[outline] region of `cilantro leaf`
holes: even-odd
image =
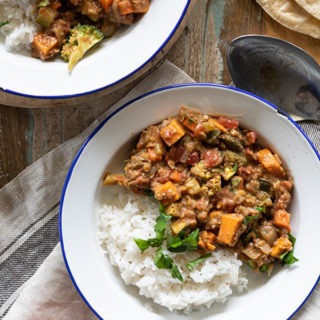
[[[197,229],[192,232],[186,237],[182,238],[178,236],[168,236],[167,244],[167,248],[169,251],[176,252],[193,251],[198,249],[198,247],[199,229]]]
[[[163,239],[159,238],[150,238],[146,240],[138,238],[134,238],[134,240],[137,245],[142,252],[143,252],[150,247],[159,247],[162,245],[163,241]]]
[[[166,254],[164,254],[162,249],[160,248],[159,248],[156,253],[156,254],[154,258],[154,264],[160,269],[171,269],[173,265],[173,261],[171,257]]]
[[[193,260],[188,263],[187,264],[186,266],[189,271],[191,271],[195,268],[194,267],[201,263],[213,255],[210,253],[206,253],[208,254],[205,254],[201,256],[200,257]]]
[[[163,252],[162,248],[159,248],[156,253],[155,257],[154,258],[154,264],[160,269],[171,269],[171,274],[173,278],[176,278],[182,282],[184,281],[179,269],[175,263],[174,265],[173,259],[168,255]]]
[[[1,27],[5,25],[9,24],[9,21],[5,21],[1,22],[0,20],[0,27]]]
[[[159,216],[158,216],[156,220],[156,224],[154,228],[154,232],[155,231],[157,235],[163,235],[165,231],[169,221],[171,220],[171,216],[170,216],[166,214],[161,212]]]
[[[293,250],[290,251],[285,253],[280,256],[280,258],[283,262],[284,264],[291,265],[296,262],[300,260],[295,257],[294,258],[293,251]]]
[[[280,256],[280,258],[283,262],[284,264],[291,265],[300,260],[296,258],[293,253],[296,240],[296,238],[290,233],[288,233],[288,237],[292,244],[292,250],[284,253]]]
[[[259,219],[259,215],[256,215],[252,216],[246,216],[243,221],[244,225],[248,225],[251,221]]]
[[[182,276],[178,267],[174,264],[173,263],[172,268],[171,274],[173,278],[176,278],[182,282],[184,282],[184,280]]]

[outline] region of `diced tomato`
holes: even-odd
[[[247,133],[246,136],[247,140],[249,144],[250,145],[255,143],[257,138],[257,133],[253,131],[251,131]]]
[[[201,154],[202,161],[203,159],[207,168],[208,168],[216,166],[220,164],[223,160],[223,159],[220,153],[217,149],[210,149],[205,152]]]
[[[226,128],[229,129],[234,129],[238,128],[239,124],[239,122],[237,120],[228,118],[223,116],[220,116],[217,120],[218,122]]]
[[[199,154],[197,151],[193,151],[195,152],[192,152],[189,156],[187,160],[187,164],[189,165],[193,165],[199,162],[200,159]]]
[[[202,124],[198,124],[195,128],[194,132],[194,136],[197,137],[201,136],[205,131],[204,132],[204,128]]]

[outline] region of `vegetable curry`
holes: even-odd
[[[255,270],[266,271],[270,274],[276,261],[291,264],[298,260],[293,255],[294,238],[291,233],[289,205],[291,200],[293,188],[293,180],[289,172],[276,154],[259,143],[257,132],[240,127],[237,120],[224,116],[214,116],[203,114],[197,110],[181,106],[177,116],[166,119],[159,124],[150,126],[141,133],[131,157],[125,165],[123,174],[106,173],[103,181],[104,185],[121,185],[139,193],[150,193],[160,202],[164,216],[168,218],[170,229],[169,241],[175,238],[186,239],[190,233],[197,243],[189,250],[197,250],[205,255],[222,246],[232,249],[238,254],[239,258]],[[148,246],[148,242],[136,242],[143,252]],[[158,246],[156,239],[149,239],[149,246]]]
[[[72,46],[76,48],[80,47],[78,51],[83,54],[83,46],[79,46],[84,43],[87,50],[104,38],[111,37],[120,26],[133,24],[139,16],[146,13],[149,9],[149,0],[40,0],[36,1],[37,15],[36,21],[42,29],[34,37],[32,44],[33,52],[33,56],[46,60],[50,59],[58,55],[61,51],[67,42],[69,47],[68,38],[72,35]],[[81,25],[81,32],[79,38],[75,38],[72,30],[75,26],[78,30]],[[63,54],[62,58],[69,62],[69,55]]]

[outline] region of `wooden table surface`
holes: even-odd
[[[175,64],[197,81],[229,84],[231,80],[226,64],[226,50],[229,42],[234,38],[241,35],[254,33],[272,35],[292,42],[306,50],[320,63],[320,41],[307,36],[293,32],[281,26],[264,13],[254,0],[194,0],[192,10],[180,37],[167,54],[166,58]],[[22,108],[0,105],[0,188],[11,180],[30,164],[60,144],[81,132],[111,105],[122,97],[141,78],[109,95],[94,101],[75,106],[48,108]]]

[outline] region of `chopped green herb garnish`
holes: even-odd
[[[249,223],[250,222],[254,220],[258,220],[259,219],[259,215],[255,215],[253,216],[246,216],[243,221],[244,225],[248,225]]]
[[[168,223],[171,219],[171,216],[167,215],[164,213],[162,213],[161,208],[159,208],[160,214],[157,218],[156,221],[156,225],[154,226],[154,230],[156,233],[156,237],[147,239],[148,240],[138,238],[134,238],[134,240],[137,245],[142,252],[143,252],[150,247],[160,247],[162,244],[165,237],[165,231]]]
[[[154,262],[156,266],[160,269],[171,269],[172,267],[173,261],[171,257],[166,254],[164,254],[162,248],[159,248],[156,253],[155,257],[154,258]]]
[[[294,257],[292,249],[291,251],[285,253],[280,256],[280,259],[284,262],[282,263],[290,265],[300,260],[295,257]]]
[[[5,21],[1,22],[0,20],[0,27],[1,27],[5,25],[9,24],[9,21]]]
[[[186,116],[188,119],[189,124],[196,123],[196,120],[191,117],[190,115],[186,114]]]
[[[262,272],[264,272],[268,271],[269,267],[269,265],[268,264],[264,264],[258,269]]]
[[[172,266],[172,271],[171,273],[173,278],[176,278],[182,282],[185,280],[183,278],[178,267],[174,264]]]
[[[156,220],[156,224],[154,228],[155,233],[156,231],[157,237],[163,236],[167,226],[171,219],[171,216],[170,216],[166,214],[161,212],[159,216],[158,216]]]
[[[266,213],[266,207],[262,206],[256,206],[255,209],[261,213],[264,214]]]
[[[144,190],[144,194],[147,196],[152,197],[150,198],[154,198],[154,192],[151,190]]]
[[[162,248],[159,248],[156,253],[155,257],[154,258],[154,264],[160,269],[171,269],[171,273],[173,278],[176,278],[182,282],[184,281],[182,276],[178,268],[174,263],[172,258],[168,255],[163,252]]]
[[[137,245],[142,252],[143,252],[150,247],[159,247],[162,245],[163,241],[163,239],[157,238],[150,238],[146,240],[138,238],[134,238],[134,240]]]
[[[284,264],[291,265],[300,260],[296,258],[293,253],[296,240],[296,239],[293,235],[289,233],[288,236],[288,237],[292,244],[292,250],[284,253],[280,256],[280,258],[283,262]]]
[[[211,253],[207,253],[207,254],[200,256],[200,257],[193,260],[188,263],[187,264],[186,266],[189,271],[191,271],[195,268],[194,267],[201,263],[213,255]]]
[[[186,237],[182,238],[178,236],[168,236],[167,245],[167,249],[170,251],[174,252],[178,252],[193,251],[198,249],[199,229],[197,229],[192,232]]]

